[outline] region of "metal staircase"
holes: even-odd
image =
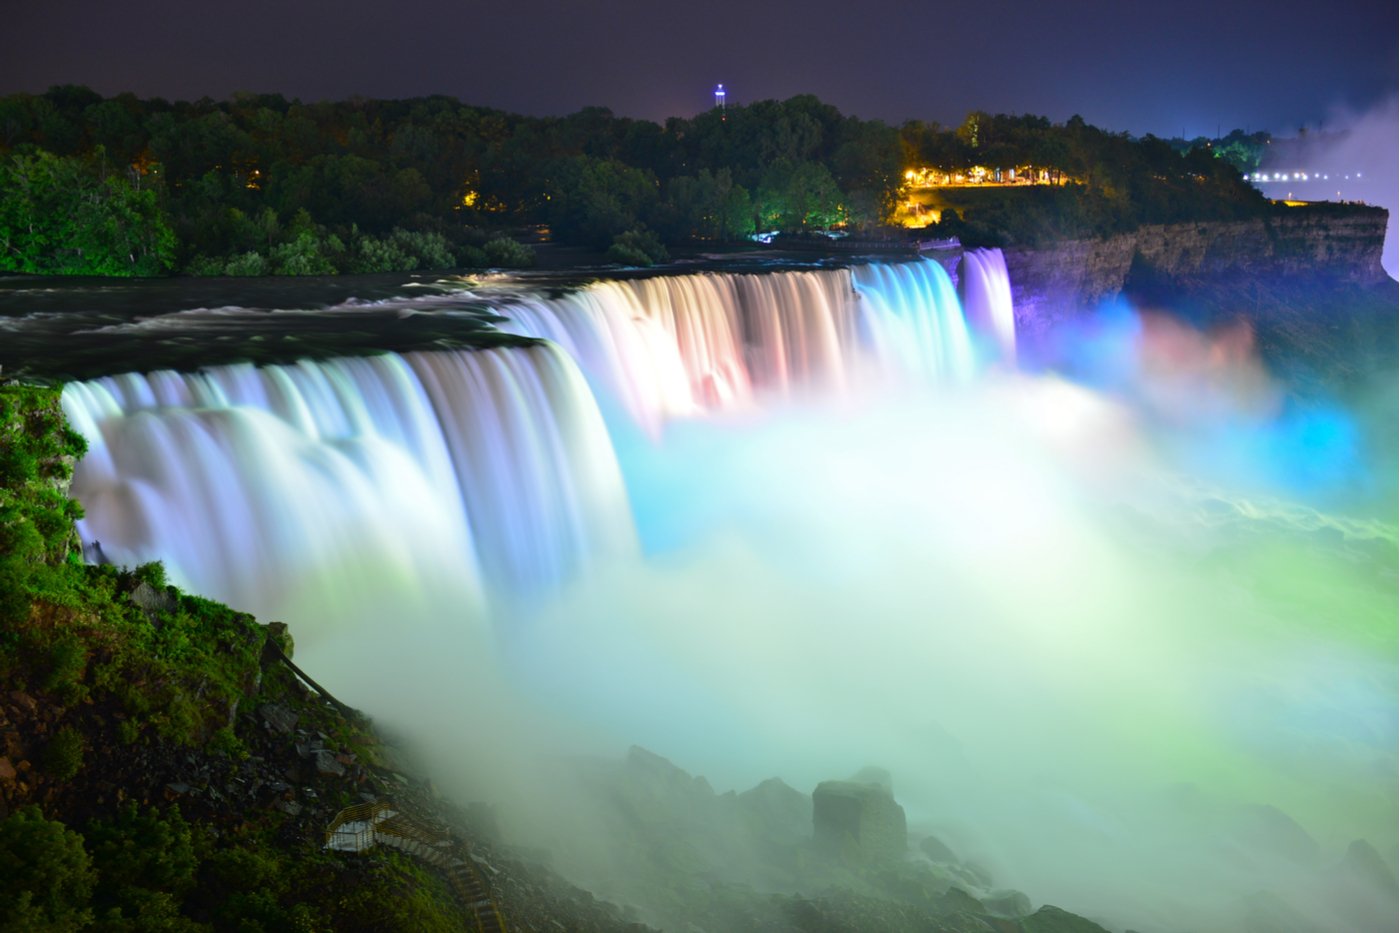
[[[414,856],[445,873],[471,921],[469,928],[481,933],[506,933],[506,925],[483,877],[464,844],[445,827],[417,816],[399,805],[384,800],[345,808],[337,814],[326,830],[325,847],[337,851],[364,852],[376,845],[385,845]]]

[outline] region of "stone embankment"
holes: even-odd
[[[1384,209],[1349,205],[1320,205],[1290,209],[1269,217],[1235,222],[1211,222],[1152,225],[1102,239],[1068,240],[1042,247],[1009,247],[1004,250],[1020,327],[1034,330],[1118,295],[1134,277],[1148,276],[1179,280],[1217,279],[1232,276],[1255,276],[1267,278],[1322,277],[1337,282],[1363,286],[1382,282],[1387,278],[1380,264],[1387,217]]]

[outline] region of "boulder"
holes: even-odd
[[[1265,853],[1284,858],[1300,865],[1313,865],[1319,858],[1320,846],[1301,826],[1282,810],[1269,805],[1246,805],[1238,808],[1233,818],[1232,837],[1254,855]]]
[[[1349,880],[1361,886],[1370,888],[1383,893],[1394,899],[1396,894],[1397,878],[1395,871],[1390,868],[1383,858],[1371,844],[1363,840],[1355,840],[1350,843],[1340,866],[1340,872]]]
[[[284,734],[290,734],[294,729],[298,720],[298,715],[282,704],[268,703],[259,707],[259,712],[266,726],[272,731]]]
[[[1022,929],[1028,933],[1110,933],[1103,927],[1087,919],[1051,905],[1046,905],[1022,920]]]
[[[1031,914],[1033,909],[1032,903],[1024,893],[1014,890],[998,890],[980,899],[987,912],[996,916],[1008,918],[1017,918],[1026,916]]]
[[[735,797],[736,807],[743,825],[756,837],[778,845],[792,844],[808,839],[811,832],[811,807],[806,796],[777,778],[771,778]]]
[[[149,619],[155,622],[155,617],[160,613],[174,610],[178,604],[176,599],[171,595],[167,589],[157,589],[145,581],[141,581],[129,594],[130,601],[144,611]]]
[[[918,849],[934,863],[947,863],[956,864],[960,861],[955,853],[948,846],[935,836],[929,835],[921,839],[918,844]]]
[[[850,782],[864,784],[877,784],[884,788],[892,796],[894,792],[892,774],[886,769],[874,766],[868,766],[863,768],[850,778]]]
[[[338,759],[335,753],[328,749],[323,748],[314,750],[314,761],[317,773],[324,776],[342,776],[345,772],[345,767]]]
[[[904,810],[881,784],[841,781],[827,781],[818,785],[812,796],[814,838],[819,847],[864,861],[896,860],[903,857],[907,849],[907,830]]]

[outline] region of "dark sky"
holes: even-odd
[[[684,3],[631,0],[392,0],[37,0],[18,3],[0,19],[7,37],[0,60],[0,92],[41,91],[57,83],[86,84],[107,95],[126,91],[174,99],[225,98],[237,91],[278,92],[304,100],[448,94],[469,102],[530,114],[563,114],[591,104],[654,120],[707,108],[715,82],[725,82],[734,103],[812,93],[848,113],[898,123],[910,117],[957,124],[969,110],[1043,114],[1059,122],[1076,113],[1107,129],[1191,136],[1239,127],[1287,133],[1394,95],[1397,87],[1397,13],[1395,0],[1191,0],[1168,4],[1082,0],[932,2],[928,0],[714,0]]]

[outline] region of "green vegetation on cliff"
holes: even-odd
[[[459,930],[460,910],[445,880],[392,851],[351,857],[321,848],[324,827],[337,810],[400,780],[381,767],[384,751],[365,723],[344,715],[303,687],[269,644],[291,652],[285,629],[168,587],[158,564],[131,570],[82,563],[72,523],[79,511],[64,490],[84,441],[64,425],[56,389],[0,385],[0,685],[0,932],[77,931]]]

